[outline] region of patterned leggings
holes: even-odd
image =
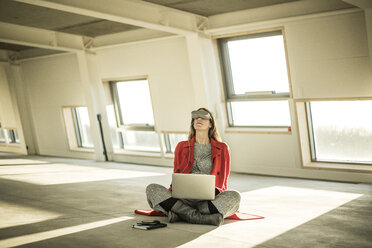
[[[222,214],[224,218],[229,216],[233,214],[238,210],[240,203],[241,197],[239,191],[230,190],[222,192],[216,196],[214,200],[211,201],[216,208],[217,208],[218,212]],[[161,185],[157,184],[151,184],[147,186],[146,191],[147,199],[150,206],[154,210],[162,212],[167,215],[168,213],[158,204],[172,197],[171,192],[165,187]],[[182,201],[190,206],[195,207],[200,200],[182,199]]]

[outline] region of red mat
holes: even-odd
[[[236,213],[228,217],[226,217],[226,219],[243,220],[264,219],[262,218],[265,218],[261,216],[244,213],[237,211]],[[149,216],[163,216],[165,215],[161,212],[160,212],[153,210],[140,210],[136,209],[138,210],[133,211],[137,214]]]

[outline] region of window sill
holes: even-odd
[[[70,151],[73,152],[81,152],[90,153],[94,153],[95,151],[94,149],[86,148],[70,148]]]
[[[291,128],[290,127],[280,128],[266,128],[262,127],[258,128],[242,127],[229,127],[225,129],[225,133],[251,133],[270,134],[292,134]]]
[[[13,147],[20,147],[21,144],[19,143],[5,143],[1,142],[0,145],[0,146]]]
[[[131,151],[119,149],[115,149],[114,152],[114,154],[122,155],[137,156],[141,156],[152,157],[161,158],[162,156],[160,152],[154,152],[136,151]]]
[[[165,158],[170,159],[174,159],[175,156],[174,153],[166,153],[164,156]]]
[[[372,173],[372,165],[349,164],[337,163],[331,163],[315,162],[311,162],[303,166],[303,168],[314,169],[320,169],[335,170],[340,171],[357,172],[368,173]]]

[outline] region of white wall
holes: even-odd
[[[174,131],[175,132],[187,132],[189,128],[189,113],[196,107],[194,97],[187,52],[185,38],[181,37],[168,38],[150,42],[136,43],[129,44],[113,48],[98,50],[97,55],[100,62],[102,80],[117,80],[141,76],[147,76],[148,80],[154,113],[155,125],[155,129],[158,133]],[[135,163],[156,164],[167,166],[172,166],[173,162],[171,158],[166,158],[159,156],[135,156],[131,155],[115,154],[114,159],[119,161]]]
[[[17,124],[16,121],[14,108],[11,97],[11,93],[9,89],[9,85],[6,70],[5,65],[0,65],[0,119],[1,127],[10,129],[11,128],[16,128]]]
[[[63,156],[94,159],[94,153],[71,152],[69,148],[62,110],[62,106],[84,106],[86,103],[81,83],[80,75],[75,54],[69,54],[27,61],[23,62],[21,66],[23,75],[24,84],[27,84],[27,92],[31,107],[32,113],[32,119],[35,129],[36,144],[38,148],[39,154],[44,155]]]
[[[157,41],[131,44],[109,49],[98,50],[97,53],[101,66],[101,72],[103,79],[122,79],[139,76],[147,75],[149,83],[150,90],[154,112],[155,124],[156,131],[188,131],[189,115],[185,116],[180,113],[189,113],[194,107],[194,99],[188,62],[188,57],[184,38],[180,37],[178,38],[171,38]]]
[[[370,66],[365,20],[363,12],[357,12],[348,14],[304,20],[291,23],[285,25],[294,93],[294,98],[320,98],[365,97],[372,96],[372,80]]]
[[[20,117],[15,84],[17,80],[18,75],[14,75],[15,71],[10,64],[6,64],[0,65],[0,125],[2,129],[16,129],[20,142],[18,143],[0,143],[0,152],[9,152],[14,153],[27,154],[27,149],[24,137],[23,129]]]
[[[144,76],[148,77],[154,111],[155,127],[157,132],[168,131],[188,131],[189,125],[189,114],[194,108],[193,88],[191,84],[188,60],[184,38],[180,37],[150,42],[138,43],[97,51],[97,56],[100,66],[100,73],[103,81],[110,79],[124,79],[130,77]],[[28,87],[29,95],[36,135],[36,140],[40,154],[62,156],[88,158],[94,159],[94,154],[71,152],[68,146],[61,108],[63,106],[86,105],[79,69],[75,55],[70,54],[27,61],[22,63],[23,78]],[[158,164],[172,167],[172,159],[159,156],[144,157],[131,155],[115,154],[114,159],[118,161],[137,163]],[[110,99],[105,100],[109,103]]]

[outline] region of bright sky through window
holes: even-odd
[[[312,126],[313,126],[316,157],[317,161],[334,161],[349,162],[372,163],[372,115],[370,114],[372,107],[372,101],[363,100],[365,101],[327,101],[311,102]]]
[[[229,57],[231,65],[232,76],[235,94],[245,94],[246,92],[269,91],[276,91],[276,93],[285,92],[289,92],[287,70],[285,52],[282,35],[276,35],[267,37],[253,38],[233,41],[229,41],[228,44]]]
[[[288,101],[284,100],[285,101],[256,101],[236,102],[232,102],[232,112],[235,126],[290,126],[290,115],[289,110]]]
[[[82,146],[85,147],[94,147],[91,135],[90,124],[89,116],[87,107],[77,107],[76,110],[79,117],[79,124]]]
[[[137,124],[147,124],[153,127],[154,123],[153,112],[151,103],[151,99],[147,80],[132,80],[134,81],[117,82],[117,89],[120,101],[120,107],[123,117],[124,125]]]

